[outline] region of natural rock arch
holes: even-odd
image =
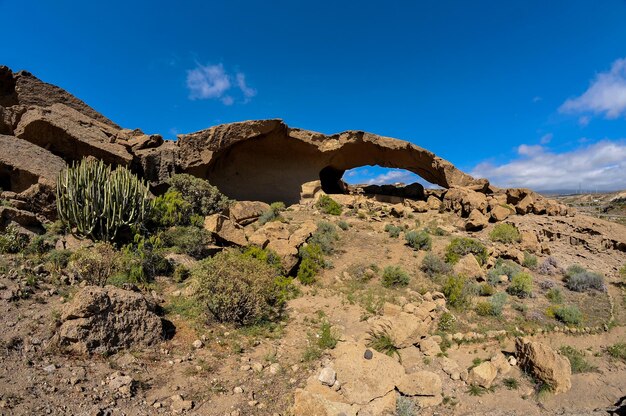
[[[399,168],[414,172],[429,182],[448,188],[454,186],[486,185],[486,180],[477,180],[455,168],[452,164],[426,150],[408,142],[358,131],[351,131],[329,136],[310,131],[290,128],[279,120],[260,120],[222,125],[188,135],[179,136],[178,146],[181,169],[185,172],[207,179],[232,198],[293,203],[299,201],[301,184],[319,179],[329,193],[344,191],[341,179],[345,170],[368,165],[377,165],[390,168]]]

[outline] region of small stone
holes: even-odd
[[[329,386],[333,386],[336,380],[336,374],[335,370],[330,367],[326,367],[324,368],[323,368],[319,375],[318,380],[323,384]]]
[[[203,347],[204,345],[202,341],[203,340],[198,339],[194,341],[192,345],[195,349],[199,349]]]
[[[242,387],[238,386],[233,389],[233,393],[237,394],[241,394],[245,391],[244,390]]]
[[[370,349],[366,349],[365,353],[364,354],[364,358],[368,360],[371,360],[373,357],[373,353]]]
[[[193,401],[189,400],[184,400],[180,394],[178,394],[170,397],[172,402],[171,406],[172,412],[177,414],[185,412],[192,409],[194,405]]]
[[[511,356],[512,357],[509,357],[508,361],[511,366],[516,366],[517,364],[517,359],[515,357]]]
[[[44,371],[48,373],[51,373],[55,371],[56,370],[56,366],[55,364],[51,364],[43,368]]]
[[[252,368],[251,367],[250,365],[242,365],[241,367],[240,365],[240,370],[243,371],[248,371]]]
[[[263,369],[263,365],[261,363],[255,362],[257,363],[253,363],[251,367],[254,371],[259,372],[261,372]]]
[[[341,388],[341,383],[337,380],[336,379],[333,385],[332,388],[334,391],[339,391]]]
[[[269,366],[269,370],[270,374],[274,375],[279,373],[281,369],[281,367],[279,363],[273,363]]]

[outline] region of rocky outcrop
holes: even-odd
[[[141,293],[121,289],[111,286],[101,287],[87,286],[75,295],[71,303],[67,304],[61,315],[61,324],[54,339],[60,347],[79,353],[86,354],[96,353],[103,354],[113,353],[125,348],[151,346],[161,341],[164,333],[161,319],[156,315],[156,304]]]
[[[532,374],[539,380],[549,386],[554,393],[556,394],[568,391],[571,387],[571,368],[569,360],[565,357],[558,354],[555,350],[544,344],[524,338],[516,338],[516,346],[517,360],[520,366]]]

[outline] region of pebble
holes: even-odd
[[[368,360],[371,360],[373,357],[373,353],[370,349],[366,349],[365,353],[364,354],[364,358]]]
[[[242,387],[238,386],[233,389],[233,393],[237,394],[241,394],[245,391],[244,390]]]
[[[199,349],[203,347],[204,345],[204,343],[199,339],[198,339],[194,341],[192,345],[195,349]]]
[[[327,386],[333,386],[336,380],[336,374],[335,370],[330,367],[324,367],[318,376],[318,380],[323,384]]]

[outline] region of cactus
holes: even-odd
[[[57,180],[56,201],[59,218],[79,235],[102,241],[113,241],[117,238],[119,230],[124,227],[132,227],[141,224],[151,208],[151,202],[147,185],[138,178],[125,167],[118,167],[114,170],[100,161],[82,160],[79,165],[74,164],[61,172]]]

